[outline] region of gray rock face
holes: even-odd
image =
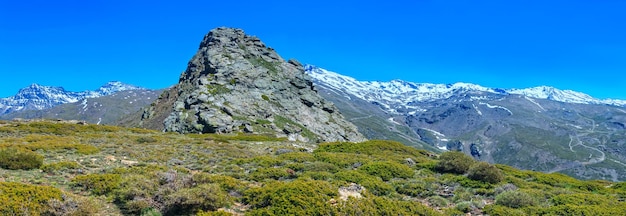
[[[170,105],[172,109],[163,122],[164,130],[185,133],[226,133],[237,132],[277,134],[293,140],[316,142],[327,141],[361,141],[365,140],[354,125],[346,121],[335,106],[318,95],[311,78],[305,73],[302,64],[294,60],[285,61],[271,48],[267,46],[256,37],[247,35],[241,29],[218,28],[211,31],[204,37],[196,54],[189,62],[186,71],[182,73],[176,88],[177,92],[171,92],[164,101],[172,101],[174,104],[156,101],[155,106]],[[149,119],[151,110],[160,110],[153,106],[144,117]]]

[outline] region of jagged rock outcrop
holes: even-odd
[[[211,31],[204,37],[196,54],[189,62],[186,71],[180,76],[179,83],[161,96],[152,106],[144,112],[141,124],[152,127],[162,121],[163,130],[184,133],[227,133],[236,132],[259,133],[270,133],[288,137],[292,140],[317,142],[322,141],[361,141],[365,139],[357,130],[355,126],[344,119],[335,106],[318,95],[311,78],[304,72],[303,66],[295,60],[284,61],[272,48],[266,46],[259,38],[247,35],[240,29],[218,28]]]

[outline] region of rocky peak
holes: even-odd
[[[133,90],[146,90],[146,89],[132,85],[126,84],[119,81],[110,81],[96,90],[95,94],[105,95],[109,95],[120,91]]]
[[[218,28],[210,31],[203,39],[197,52],[189,62],[186,70],[180,76],[179,83],[156,102],[154,106],[144,114],[144,122],[154,120],[159,121],[163,120],[163,130],[185,133],[227,133],[236,132],[277,134],[295,140],[316,142],[321,141],[360,141],[365,140],[355,126],[344,119],[335,106],[318,95],[314,88],[312,80],[304,71],[304,66],[295,60],[284,61],[272,48],[266,46],[258,37],[246,35],[242,29]],[[169,110],[167,114],[159,114],[156,110]]]
[[[45,99],[51,97],[51,95],[56,95],[65,94],[66,92],[63,87],[61,87],[43,86],[35,83],[32,84],[19,90],[18,93],[12,98],[19,99]]]

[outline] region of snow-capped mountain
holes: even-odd
[[[626,100],[618,100],[608,99],[602,100],[594,98],[586,94],[569,90],[562,90],[552,87],[544,86],[522,89],[511,89],[489,88],[474,84],[466,83],[444,84],[416,83],[399,80],[393,80],[388,82],[370,81],[359,81],[351,77],[343,75],[311,65],[305,65],[305,71],[316,80],[327,87],[353,95],[367,101],[379,103],[393,111],[393,105],[403,104],[403,108],[419,108],[410,105],[415,102],[426,102],[449,98],[454,95],[461,95],[465,93],[476,92],[499,94],[505,95],[512,94],[523,95],[532,98],[549,100],[568,103],[585,104],[601,104],[619,106],[626,106]]]
[[[16,95],[5,98],[0,98],[0,115],[6,114],[17,111],[26,110],[40,110],[50,108],[60,104],[73,103],[86,98],[95,98],[112,94],[120,91],[140,89],[144,89],[139,87],[122,83],[118,81],[113,81],[107,83],[95,91],[83,91],[79,92],[67,91],[62,87],[43,86],[38,84],[31,84],[30,86],[20,89]]]
[[[626,170],[621,166],[612,166],[615,163],[626,166],[626,140],[622,138],[626,132],[626,100],[600,100],[583,93],[544,86],[524,89],[509,89],[489,88],[473,84],[463,83],[447,84],[415,83],[397,80],[387,82],[361,81],[307,64],[304,69],[311,76],[321,96],[334,103],[346,118],[358,127],[359,131],[369,139],[386,139],[395,140],[412,146],[438,151],[462,151],[478,160],[504,164],[520,168],[548,172],[559,172],[583,179],[605,179],[615,181],[626,180]]]

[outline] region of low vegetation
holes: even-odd
[[[21,169],[26,170],[39,168],[43,163],[43,156],[29,150],[24,150],[16,148],[10,147],[8,148],[0,149],[0,167],[5,169],[14,170]]]
[[[581,181],[562,174],[550,174],[516,169],[512,167],[478,162],[461,152],[446,152],[440,155],[406,146],[398,142],[375,140],[359,143],[336,142],[313,145],[269,136],[241,134],[228,135],[210,134],[185,135],[107,126],[81,125],[44,121],[27,123],[6,121],[0,128],[0,215],[463,215],[467,214],[512,215],[623,215],[626,208],[626,183],[602,181]]]

